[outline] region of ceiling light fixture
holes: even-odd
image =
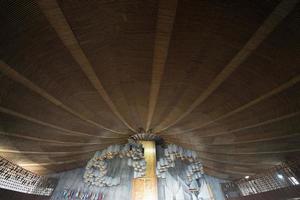
[[[282,174],[277,174],[277,176],[279,179],[283,179],[284,178]]]

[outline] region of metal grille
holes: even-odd
[[[295,171],[298,170],[298,166],[296,164],[290,165],[284,164],[282,165],[277,167],[269,170],[259,175],[246,179],[242,179],[236,182],[237,185],[243,196],[247,196],[248,195],[261,193],[291,186],[299,185],[298,177],[296,175]]]
[[[52,193],[57,183],[57,180],[52,178],[46,178],[35,174],[27,170],[26,170],[19,166],[12,163],[5,159],[1,157],[0,158],[0,188],[16,191],[24,193],[40,195],[50,196]]]

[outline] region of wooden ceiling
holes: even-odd
[[[280,163],[288,157],[298,156],[300,151],[300,8],[298,0],[243,0],[103,0],[91,1],[69,0],[32,0],[24,1],[2,0],[0,4],[1,31],[0,54],[0,155],[37,173],[49,173],[83,166],[95,151],[117,143],[125,143],[128,137],[141,128],[160,135],[167,141],[198,151],[208,174],[228,179],[251,175]]]

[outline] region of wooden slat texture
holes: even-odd
[[[63,171],[85,165],[94,152],[113,144],[125,144],[128,137],[138,131],[157,134],[168,143],[173,143],[197,151],[207,174],[227,179],[240,178],[277,165],[300,154],[300,36],[299,0],[234,0],[230,1],[188,0],[132,0],[110,1],[50,0],[0,1],[1,24],[0,41],[0,154],[7,159],[41,174]]]
[[[85,54],[84,53],[75,37],[60,8],[56,1],[43,0],[38,2],[41,8],[47,17],[49,21],[56,31],[60,38],[64,44],[81,67],[83,71],[86,75],[92,84],[102,97],[109,106],[115,115],[131,130],[135,132],[135,129],[130,126],[121,115],[108,95],[94,71],[94,70]]]
[[[176,120],[165,126],[164,127],[165,122],[170,118],[167,116],[166,120],[160,123],[164,125],[158,125],[158,132],[165,130],[172,126],[185,117],[190,113],[198,106],[208,98],[210,94],[212,94],[240,65],[240,64],[244,62],[251,53],[255,51],[255,50],[268,36],[276,27],[293,9],[296,5],[298,1],[294,0],[295,1],[282,1],[275,9],[271,14],[264,22],[247,42],[245,45],[224,68],[216,77],[210,84],[206,90],[191,104],[187,111],[181,114]],[[170,116],[175,116],[171,111]]]
[[[152,77],[150,94],[149,101],[148,115],[147,118],[146,131],[150,128],[158,97],[160,88],[161,80],[163,76],[165,64],[167,59],[170,40],[173,26],[176,14],[177,4],[177,0],[169,0],[167,1],[160,1],[158,15],[157,19],[156,36],[155,44],[154,49],[154,53],[152,71]]]

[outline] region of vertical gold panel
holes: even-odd
[[[157,200],[157,188],[156,167],[156,153],[155,142],[153,141],[141,141],[142,144],[144,148],[144,153],[145,159],[147,163],[146,169],[146,173],[145,177],[141,178],[134,179],[132,183],[132,200]]]

